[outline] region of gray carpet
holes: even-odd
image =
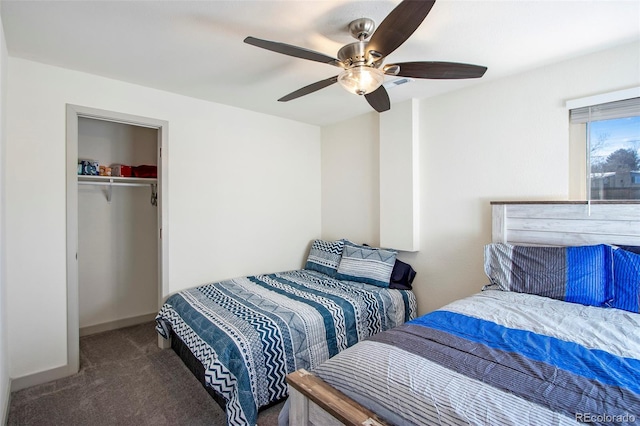
[[[208,394],[175,353],[171,349],[159,350],[153,322],[140,325],[83,337],[80,340],[80,372],[76,375],[12,393],[7,425],[92,425],[226,425],[224,413]],[[282,403],[260,412],[258,426],[275,426]]]

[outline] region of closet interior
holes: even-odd
[[[78,300],[80,336],[153,320],[157,312],[159,280],[158,258],[159,248],[157,198],[157,170],[159,147],[158,129],[85,117],[78,117]]]

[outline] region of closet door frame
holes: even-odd
[[[158,310],[164,301],[164,295],[168,294],[168,228],[167,195],[168,121],[87,107],[76,105],[66,104],[66,145],[67,177],[66,200],[67,248],[67,365],[68,375],[79,372],[79,312],[78,289],[78,263],[77,259],[78,247],[78,186],[77,171],[78,149],[78,118],[86,118],[152,128],[157,130],[157,164],[158,168],[157,201],[158,227],[157,231],[158,245]]]

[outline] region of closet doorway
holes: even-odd
[[[166,166],[168,125],[166,121],[67,104],[67,325],[68,370],[71,375],[79,370],[79,336],[123,327],[152,320],[160,306],[167,289]],[[124,166],[116,170],[107,168],[116,164]]]

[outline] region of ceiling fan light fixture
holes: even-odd
[[[354,94],[363,95],[374,91],[384,83],[384,74],[380,69],[366,66],[358,66],[346,69],[341,72],[338,77],[338,82],[348,91]]]

